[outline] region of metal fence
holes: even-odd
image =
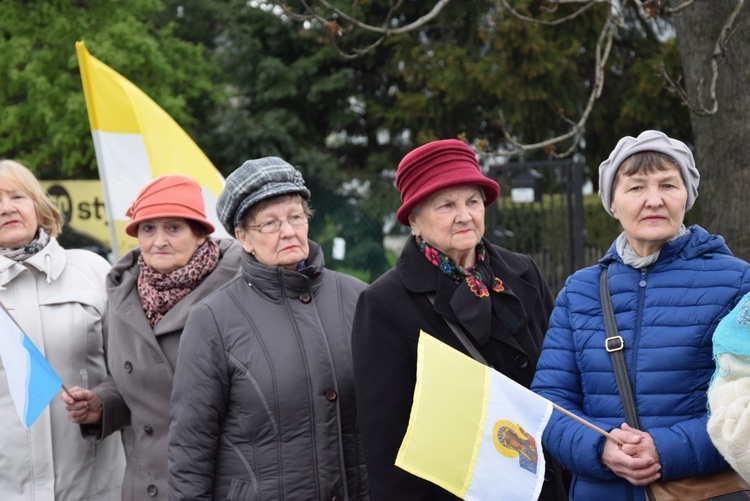
[[[584,232],[583,187],[584,164],[572,161],[549,161],[547,162],[509,163],[491,168],[489,175],[498,181],[501,187],[501,194],[496,204],[496,210],[489,211],[486,235],[494,243],[510,250],[529,255],[537,262],[554,295],[558,293],[568,276],[591,262],[591,257],[586,255]]]
[[[583,189],[584,165],[573,161],[551,161],[547,162],[508,163],[490,168],[488,175],[497,180],[502,188],[494,210],[487,209],[487,222],[485,234],[490,241],[507,249],[531,256],[537,262],[554,296],[559,292],[568,276],[582,267],[595,263],[602,252],[586,247],[584,233]],[[345,197],[317,197],[313,204],[316,214],[310,229],[310,236],[323,246],[328,266],[371,282],[391,267],[408,235],[408,228],[384,226],[383,221],[368,215],[361,202]],[[338,256],[336,250],[337,240],[344,246],[345,252]],[[388,200],[388,210],[395,210],[398,200]],[[393,190],[393,179],[384,177],[381,182],[389,184],[388,189]]]

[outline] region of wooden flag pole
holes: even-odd
[[[569,417],[594,430],[606,437],[612,440],[621,446],[626,444],[622,440],[591,423],[554,403],[552,403],[553,407],[560,412]]]
[[[63,384],[61,385],[63,390],[71,399],[75,401],[76,400],[65,385]]]

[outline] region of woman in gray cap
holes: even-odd
[[[229,177],[217,205],[217,215],[229,233],[235,235],[243,248],[241,274],[193,309],[181,340],[173,390],[169,440],[169,475],[170,499],[277,499],[294,500],[369,499],[365,470],[357,427],[350,348],[352,320],[357,298],[366,285],[357,279],[325,269],[321,247],[307,238],[310,194],[299,171],[280,158],[270,157],[247,161]]]
[[[712,444],[707,431],[706,391],[713,371],[712,335],[718,323],[750,288],[750,264],[733,256],[720,236],[712,235],[696,225],[686,228],[683,224],[684,213],[692,207],[698,193],[699,174],[688,146],[657,131],[645,131],[637,137],[624,137],[600,166],[599,193],[605,210],[619,221],[624,230],[597,265],[573,273],[557,298],[531,389],[604,429],[627,444],[622,446],[555,411],[543,435],[543,446],[574,474],[570,499],[643,500],[648,484],[725,471],[730,468]],[[626,416],[613,365],[619,352],[624,355],[625,378],[632,390],[636,419]],[[619,338],[606,331],[599,289],[602,276],[615,315]]]

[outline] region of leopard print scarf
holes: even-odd
[[[219,262],[220,254],[218,245],[213,240],[209,240],[199,248],[187,264],[181,268],[166,274],[157,271],[151,268],[146,264],[142,254],[137,258],[140,271],[137,282],[137,288],[144,311],[152,329],[174,305],[191,292],[215,269]]]

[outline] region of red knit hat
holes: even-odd
[[[482,188],[486,197],[485,207],[493,203],[499,195],[500,188],[497,182],[485,176],[481,172],[474,151],[465,143],[455,138],[430,142],[411,151],[399,163],[396,175],[396,187],[401,195],[402,204],[396,214],[397,219],[402,225],[409,226],[408,216],[416,206],[433,193],[444,188],[461,185],[476,185]]]
[[[201,224],[206,228],[207,234],[214,233],[214,226],[206,219],[203,196],[200,185],[191,178],[181,175],[165,175],[156,178],[142,188],[136,199],[131,205],[126,214],[131,220],[125,228],[126,234],[136,238],[139,223],[147,220],[161,218],[183,218],[195,221]]]

